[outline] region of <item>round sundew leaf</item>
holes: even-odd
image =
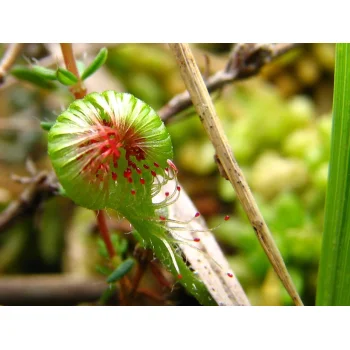
[[[164,169],[168,167],[167,160],[173,158],[173,151],[170,137],[162,121],[153,109],[144,102],[129,94],[112,91],[106,91],[102,93],[91,93],[81,100],[74,101],[65,112],[60,115],[48,135],[48,152],[59,180],[69,197],[79,205],[95,210],[107,208],[112,208],[118,210],[128,208],[138,213],[144,206],[151,205],[155,179],[154,174],[164,176]]]

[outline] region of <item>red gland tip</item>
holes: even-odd
[[[181,187],[179,186],[177,186],[177,190],[180,191],[181,189]]]
[[[136,192],[133,188],[131,191],[132,196],[133,195],[137,194],[136,193]]]
[[[155,162],[154,161],[154,166],[158,168],[159,166],[159,164]]]
[[[165,192],[165,196],[168,197],[169,196],[169,192]]]
[[[128,180],[129,183],[132,183],[133,181],[131,177],[129,177]]]
[[[194,238],[194,242],[200,242],[200,238]]]
[[[149,169],[149,166],[145,164],[142,166],[146,169]]]
[[[140,174],[142,173],[141,169],[137,167],[135,168],[137,173]]]
[[[180,274],[178,274],[177,278],[180,279],[182,279],[184,277]]]
[[[230,218],[229,214],[228,216],[227,214],[224,219],[226,221],[228,221]]]
[[[112,172],[112,178],[115,182],[117,179],[117,174],[114,172]]]
[[[144,178],[140,178],[140,182],[143,186],[145,183],[145,179]]]
[[[231,273],[227,273],[227,276],[231,278],[233,277],[233,274]]]
[[[179,172],[178,171],[178,170],[174,163],[169,159],[167,161],[168,165],[172,168],[175,173]]]
[[[124,172],[124,177],[126,178],[130,178],[130,177],[132,174],[132,172],[130,168],[127,168]]]
[[[152,170],[151,173],[153,177],[156,177],[156,172]]]
[[[167,220],[165,219],[167,218],[163,216],[159,216],[159,219],[163,221]]]
[[[196,212],[195,216],[196,218],[200,216],[200,213],[198,212]]]

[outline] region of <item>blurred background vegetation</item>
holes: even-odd
[[[308,44],[296,47],[265,67],[258,76],[228,85],[212,96],[237,160],[244,172],[305,305],[314,305],[319,257],[320,253],[329,156],[335,46],[331,44]],[[176,165],[179,169],[179,180],[212,228],[228,213],[233,218],[215,231],[216,237],[253,305],[288,305],[292,302],[274,273],[239,204],[230,183],[221,177],[214,161],[214,151],[197,116],[191,108],[170,119],[167,124],[173,140]],[[76,207],[66,198],[56,196],[41,203],[38,211],[20,218],[10,227],[0,232],[0,277],[10,275],[49,274],[74,274],[78,276],[101,276],[104,252],[98,237],[93,212]],[[24,191],[25,185],[11,180],[11,175],[27,176],[26,159],[31,158],[39,170],[52,169],[47,155],[46,133],[40,129],[40,121],[52,121],[73,99],[65,87],[52,90],[42,89],[10,79],[0,86],[0,209],[4,209]],[[156,111],[185,89],[173,57],[165,44],[108,44],[109,56],[104,70],[93,78],[97,92],[112,88],[131,93],[151,105]],[[198,63],[205,75],[210,75],[225,67],[232,44],[199,44],[192,46]],[[28,59],[42,60],[55,54],[56,45],[28,44],[17,63],[27,64]],[[93,45],[77,45],[78,59],[89,61],[89,51],[96,52]],[[151,274],[146,275],[144,282],[148,288],[155,288]],[[116,238],[125,251],[127,240],[116,234]],[[4,52],[6,45],[0,45],[0,58]]]

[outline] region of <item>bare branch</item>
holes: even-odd
[[[15,62],[16,59],[21,52],[24,46],[24,44],[20,43],[13,43],[15,44],[10,44],[5,54],[0,63],[0,84],[2,84],[7,73],[12,66]]]
[[[204,127],[216,151],[219,160],[241,203],[260,242],[276,273],[280,279],[296,305],[303,305],[290,276],[280,253],[256,203],[255,199],[234,156],[226,136],[200,72],[188,44],[170,44],[180,70],[181,75],[190,94],[195,108]]]
[[[78,303],[95,301],[99,299],[104,290],[109,286],[102,278],[95,278],[83,279],[70,276],[54,275],[36,275],[34,276],[2,276],[0,280],[0,304],[9,305],[74,305]]]
[[[11,226],[21,217],[27,215],[33,215],[42,201],[51,197],[54,193],[58,191],[58,185],[55,177],[53,173],[48,173],[43,170],[28,180],[26,177],[24,181],[31,184],[24,190],[16,200],[10,203],[8,207],[0,214],[0,233],[2,232]]]
[[[222,70],[209,77],[206,81],[206,86],[209,93],[215,91],[232,82],[250,77],[257,74],[263,66],[290,50],[299,45],[297,44],[237,44],[231,53],[225,69]],[[173,116],[191,106],[192,102],[189,93],[186,91],[171,99],[166,105],[161,108],[158,112],[163,121],[167,121]]]

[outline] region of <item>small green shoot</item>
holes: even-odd
[[[42,72],[35,71],[32,69],[25,66],[15,66],[10,72],[11,75],[20,80],[23,81],[29,82],[41,88],[52,90],[56,88],[56,86],[47,77],[43,77],[43,76]]]
[[[91,76],[94,73],[106,62],[108,55],[108,51],[106,48],[102,48],[96,56],[94,60],[92,62],[84,71],[81,76],[81,79],[84,80]]]
[[[71,86],[77,83],[78,81],[78,79],[74,74],[67,70],[62,68],[58,68],[56,74],[57,80],[62,84],[67,86]]]
[[[44,121],[42,122],[40,122],[40,124],[41,128],[45,131],[49,131],[54,124],[54,122],[50,122]]]
[[[57,80],[56,73],[56,71],[51,69],[36,65],[32,67],[32,72],[35,73],[42,78],[46,80],[53,80],[51,81]]]
[[[107,279],[107,283],[112,283],[117,281],[124,277],[127,273],[131,270],[135,263],[134,259],[129,258],[121,263],[109,276]]]

